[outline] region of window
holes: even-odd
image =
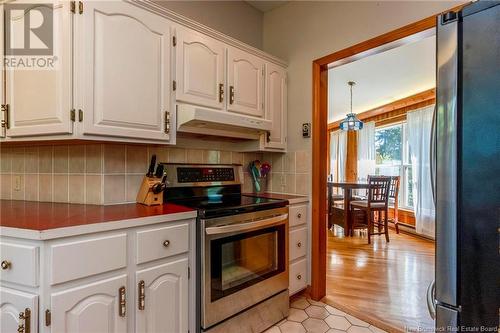
[[[412,170],[410,156],[410,150],[407,135],[407,127],[406,122],[375,128],[376,167],[376,175],[400,176],[399,205],[402,208],[408,208],[413,209],[412,174]]]

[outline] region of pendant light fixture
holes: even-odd
[[[359,120],[353,112],[353,87],[356,83],[353,81],[349,81],[348,84],[350,87],[350,113],[346,115],[346,117],[340,124],[340,129],[343,130],[347,131],[354,130],[354,131],[359,130],[363,128],[363,122]]]

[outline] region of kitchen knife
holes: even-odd
[[[158,164],[157,169],[156,167],[155,177],[158,178],[162,178],[163,176],[164,170],[164,166],[162,164]]]
[[[156,163],[156,156],[154,153],[151,158],[151,160],[148,171],[146,175],[148,177],[153,177],[154,172]]]

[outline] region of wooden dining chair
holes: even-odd
[[[369,186],[367,200],[357,200],[351,201],[350,206],[352,219],[351,224],[351,230],[363,228],[363,229],[367,229],[368,237],[368,244],[371,244],[371,236],[385,234],[386,241],[389,242],[388,223],[388,202],[391,177],[383,176],[371,176],[368,182]],[[377,211],[379,218],[375,220],[375,214]],[[377,227],[377,232],[375,232],[375,224]]]
[[[400,176],[392,176],[389,191],[389,206],[392,206],[393,210],[394,210],[393,217],[388,219],[390,220],[388,221],[394,223],[397,235],[398,233],[399,235],[398,216],[398,208],[399,194],[400,180]]]
[[[327,204],[328,210],[328,229],[331,229],[333,227],[334,221],[339,220],[339,215],[341,220],[343,213],[342,211],[343,209],[344,208],[340,207],[340,202],[343,202],[344,198],[343,195],[339,194],[334,194],[333,192],[333,188],[330,186],[328,186],[328,192],[327,196],[328,200]]]

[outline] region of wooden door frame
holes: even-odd
[[[327,100],[328,90],[328,65],[335,62],[347,63],[364,57],[382,52],[389,43],[401,42],[404,44],[415,40],[415,35],[436,27],[436,18],[439,13],[434,15],[347,48],[314,60],[312,64],[312,78],[313,82],[312,89],[313,101],[312,120],[313,124],[312,143],[312,218],[311,245],[311,282],[310,295],[313,300],[321,300],[326,294],[326,271],[327,239],[326,214],[327,188],[326,184],[327,180],[328,118]],[[465,5],[461,5],[448,10],[458,11]]]

